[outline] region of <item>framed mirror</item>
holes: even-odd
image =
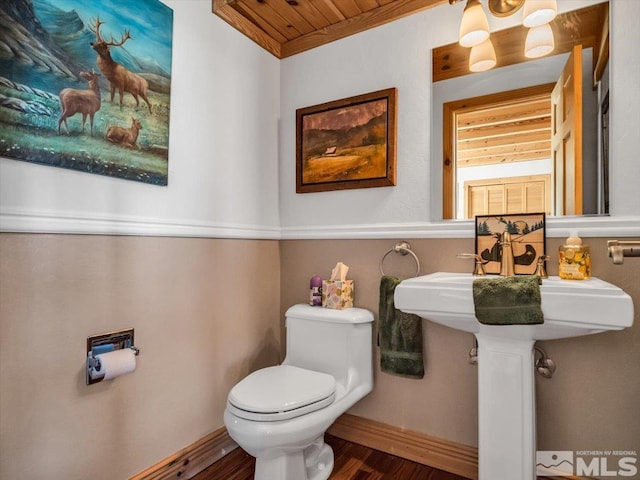
[[[487,72],[473,73],[468,70],[469,50],[456,43],[433,49],[432,118],[432,158],[442,166],[442,219],[463,219],[485,214],[534,212],[543,211],[550,216],[608,214],[607,182],[608,164],[606,117],[608,113],[609,3],[603,2],[558,15],[551,23],[556,48],[550,55],[534,60],[527,59],[523,52],[527,29],[521,26],[491,32],[491,38],[496,50],[497,66]],[[561,131],[561,107],[572,102],[578,134],[573,130]],[[567,86],[567,68],[574,83],[574,92],[554,93],[557,84]]]

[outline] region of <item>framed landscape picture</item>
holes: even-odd
[[[397,91],[392,88],[296,110],[296,192],[301,193],[374,187],[391,186],[396,185],[396,105]]]
[[[501,237],[504,232],[509,232],[511,236],[511,242],[514,258],[514,274],[533,274],[536,269],[538,258],[545,254],[546,245],[545,224],[545,213],[540,213],[526,214],[484,215],[475,217],[476,239],[476,252],[482,259],[486,274],[499,274],[502,256]]]

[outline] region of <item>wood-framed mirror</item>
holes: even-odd
[[[464,219],[479,214],[537,211],[544,211],[550,216],[608,213],[607,189],[606,108],[608,97],[609,23],[609,3],[603,2],[558,15],[552,23],[556,50],[549,56],[535,60],[524,58],[523,47],[527,29],[520,26],[492,32],[498,64],[489,72],[473,73],[468,70],[468,49],[452,44],[433,49],[433,158],[442,162],[442,219]],[[572,133],[558,134],[562,122],[553,121],[553,112],[559,113],[562,105],[573,105],[567,111],[572,119]],[[574,89],[561,97],[562,88],[552,95],[555,83],[566,86],[569,76]],[[531,106],[523,101],[529,89],[534,92]],[[540,95],[547,96],[542,104]]]

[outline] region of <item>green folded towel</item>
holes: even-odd
[[[423,341],[422,334],[422,319],[417,315],[406,313],[396,309],[394,305],[394,293],[396,286],[401,282],[398,278],[383,275],[380,285],[378,340],[381,352],[381,371],[388,373],[411,378],[424,378],[424,366],[422,348]]]
[[[531,275],[522,276],[491,278],[481,278],[473,281],[473,295],[476,317],[480,323],[492,325],[540,324],[544,322],[543,315],[541,308],[540,277]]]

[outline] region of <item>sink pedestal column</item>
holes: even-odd
[[[479,480],[535,480],[535,410],[533,340],[529,341],[493,337],[485,334],[475,333],[478,343],[479,462]]]

